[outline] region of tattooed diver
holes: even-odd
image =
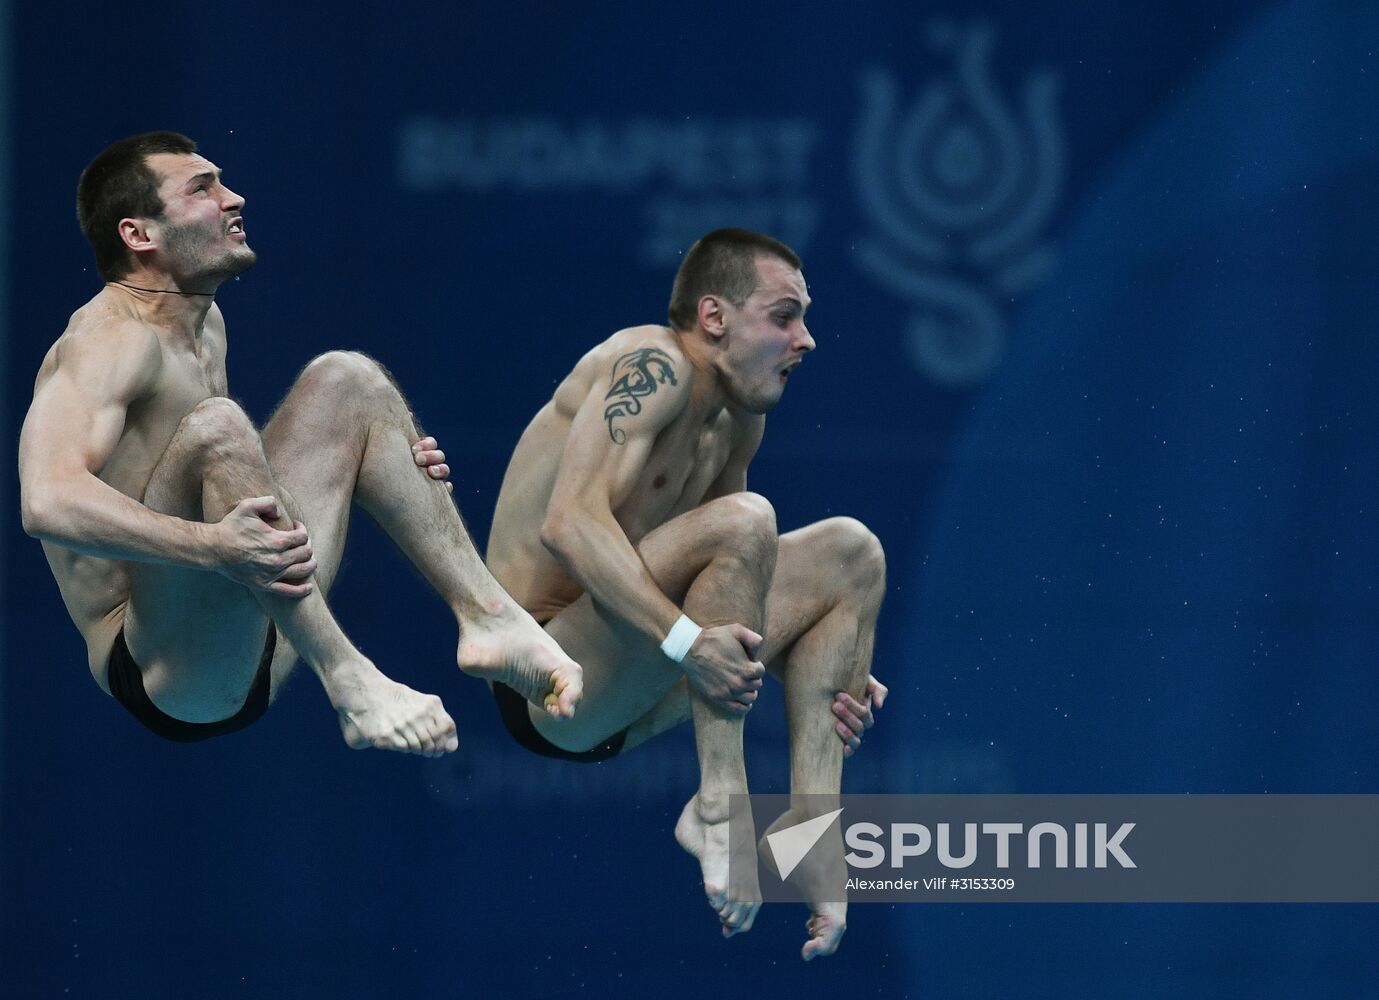
[[[506,726],[519,743],[540,754],[576,761],[604,760],[692,718],[702,781],[675,826],[678,842],[700,861],[705,891],[728,936],[749,929],[760,904],[756,883],[728,886],[728,795],[746,792],[742,727],[767,671],[784,681],[790,741],[792,793],[837,796],[844,756],[853,753],[887,690],[869,675],[874,628],[884,591],[884,554],[876,538],[858,521],[836,517],[778,537],[772,505],[746,489],[746,470],[762,439],[765,413],[781,398],[787,379],[815,344],[803,320],[810,302],[797,256],[776,239],[730,228],[707,234],[688,252],[674,282],[667,325],[625,328],[585,355],[527,427],[511,459],[497,504],[488,554],[494,576],[584,668],[584,697],[577,717],[558,726],[500,685],[493,686]],[[804,959],[834,952],[845,929],[846,906],[805,891],[812,910]],[[806,811],[776,824],[781,827],[810,817]]]

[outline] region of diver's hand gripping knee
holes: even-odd
[[[765,669],[757,659],[763,638],[743,625],[732,623],[704,629],[681,663],[689,681],[705,696],[732,714],[745,715],[751,708],[762,685]]]
[[[210,537],[209,567],[241,585],[287,597],[303,598],[314,589],[312,578],[318,563],[313,557],[307,530],[301,522],[294,522],[291,530],[281,531],[269,522],[282,516],[282,506],[276,498],[269,496],[241,500],[221,521],[207,526]]]

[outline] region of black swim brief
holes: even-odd
[[[542,736],[533,723],[528,712],[528,703],[522,695],[513,689],[499,682],[493,682],[492,689],[504,726],[519,745],[538,755],[579,763],[597,763],[617,756],[621,751],[627,735],[627,729],[620,731],[599,745],[587,751],[567,751],[553,744]]]
[[[243,706],[232,717],[209,723],[192,723],[174,718],[161,711],[150,699],[144,687],[141,669],[129,653],[122,628],[116,638],[109,658],[108,681],[111,694],[154,734],[175,742],[193,742],[227,734],[245,728],[260,718],[268,708],[270,695],[271,665],[276,645],[276,629],[270,621],[263,653],[257,671]]]

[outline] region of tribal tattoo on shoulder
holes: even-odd
[[[618,418],[635,416],[642,411],[641,399],[655,392],[658,384],[678,385],[670,357],[665,352],[654,348],[643,348],[619,357],[613,367],[610,388],[605,397],[607,404],[604,414],[612,441],[620,445],[626,442],[626,431],[614,424]]]

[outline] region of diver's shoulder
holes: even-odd
[[[644,361],[670,364],[677,367],[686,360],[679,339],[670,328],[659,325],[641,325],[620,330],[602,345],[604,356],[616,362],[626,360],[636,362]]]
[[[63,354],[111,351],[121,355],[134,354],[138,356],[153,353],[161,354],[161,343],[155,332],[141,319],[104,294],[98,294],[72,313],[65,328],[54,344],[54,349],[59,355]]]

